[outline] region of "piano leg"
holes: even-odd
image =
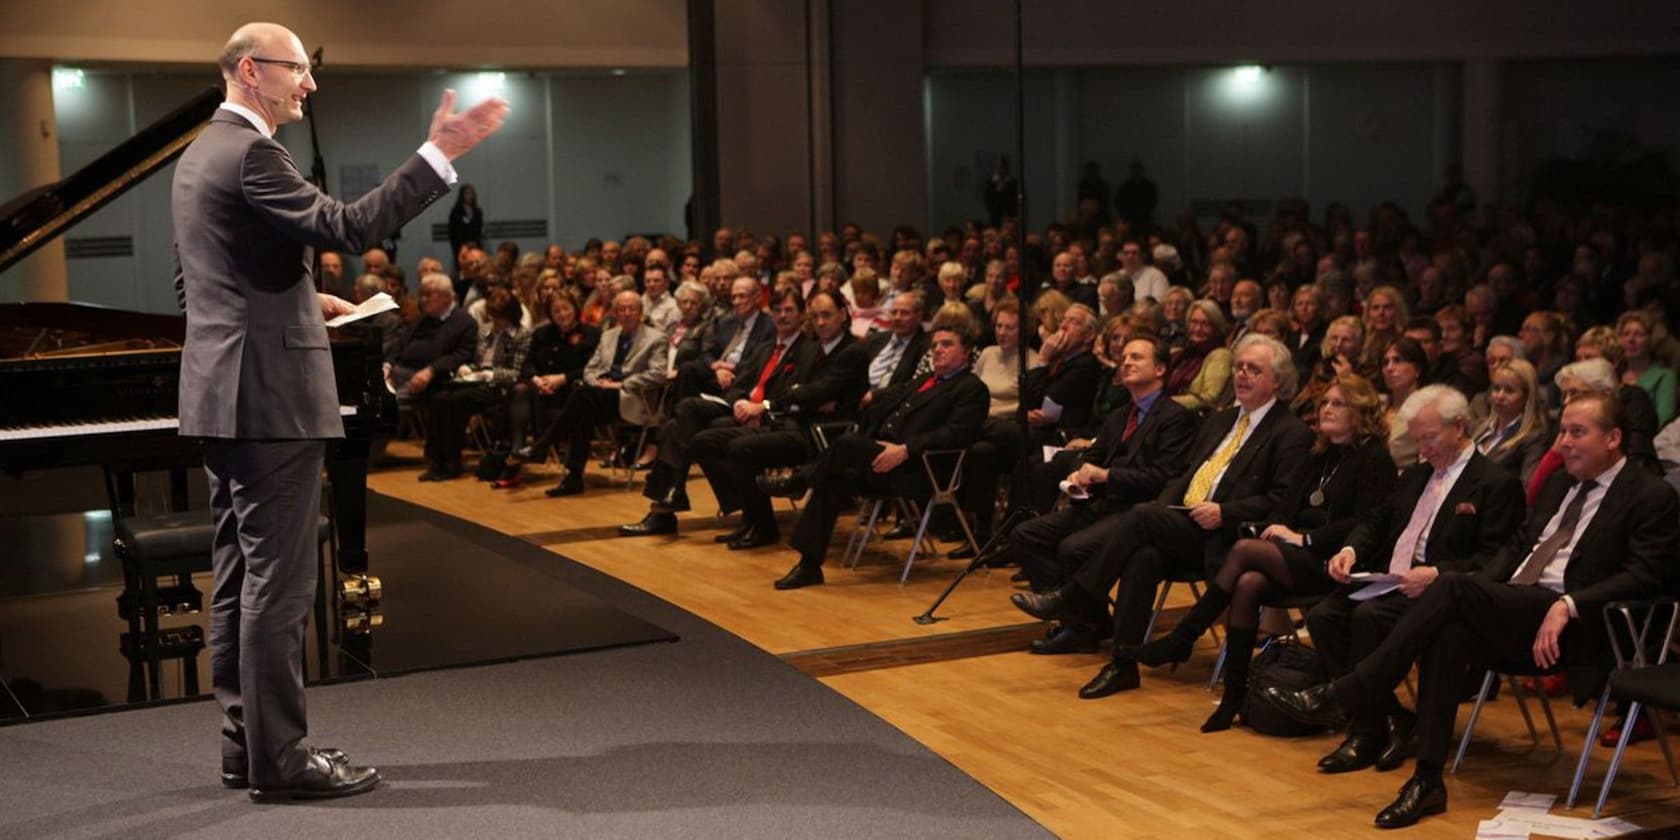
[[[368,573],[368,559],[366,544],[367,507],[366,502],[369,440],[352,438],[336,442],[329,450],[326,466],[332,489],[333,517],[337,534],[337,567],[342,574]],[[326,583],[336,588],[337,576],[330,576]]]

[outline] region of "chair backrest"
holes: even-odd
[[[1669,596],[1657,599],[1613,602],[1605,606],[1604,618],[1618,669],[1634,668],[1665,664],[1673,646],[1677,627],[1680,623],[1680,602]],[[1655,661],[1650,661],[1649,654],[1654,644],[1657,651]]]

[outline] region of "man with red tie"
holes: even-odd
[[[926,498],[931,492],[920,456],[930,449],[964,449],[976,441],[989,410],[989,389],[968,368],[973,337],[953,329],[939,328],[932,333],[931,348],[934,371],[927,377],[894,385],[876,395],[856,430],[840,436],[816,463],[810,481],[813,491],[796,526],[790,545],[800,553],[799,562],[774,585],[779,591],[824,583],[822,566],[842,503],[860,493],[890,491],[911,498]],[[784,485],[779,490],[800,489]]]

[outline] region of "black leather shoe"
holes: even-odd
[[[1263,700],[1289,717],[1304,724],[1329,728],[1340,728],[1346,721],[1345,714],[1334,698],[1329,683],[1300,690],[1290,690],[1268,687],[1262,693]]]
[[[1362,734],[1350,734],[1336,749],[1321,758],[1317,765],[1320,773],[1333,774],[1358,771],[1371,766],[1375,763],[1382,747],[1382,740],[1374,736]]]
[[[951,559],[972,559],[977,555],[978,551],[974,544],[965,541],[963,545],[947,553],[947,556]]]
[[[678,529],[676,515],[666,512],[649,512],[637,523],[620,526],[618,530],[619,536],[631,537],[636,536],[665,535],[676,534]]]
[[[442,480],[443,472],[439,469],[429,467],[418,475],[418,481],[423,482],[433,482]]]
[[[555,486],[545,491],[545,495],[551,498],[583,494],[585,488],[581,477],[575,479],[568,477]]]
[[[311,746],[308,751],[314,755],[319,756],[334,764],[343,765],[348,765],[348,757],[343,751],[337,748],[327,747],[316,748]],[[221,782],[223,787],[231,789],[246,789],[248,785],[248,778],[246,770],[242,769],[236,772],[224,771],[221,775]]]
[[[1375,822],[1379,828],[1390,829],[1413,825],[1425,816],[1443,813],[1447,807],[1447,791],[1442,782],[1427,782],[1415,776],[1405,783],[1396,799],[1376,815]]]
[[[773,527],[765,527],[759,526],[750,529],[738,539],[732,541],[727,544],[728,549],[733,551],[748,550],[778,544],[780,540],[778,531]]]
[[[1046,638],[1032,640],[1029,644],[1029,651],[1034,654],[1045,655],[1056,655],[1074,653],[1090,653],[1098,650],[1099,642],[1098,633],[1082,625],[1070,624],[1063,624],[1056,627]]]
[[[743,521],[738,527],[728,532],[715,536],[713,541],[723,544],[733,543],[751,531],[752,527],[751,523]]]
[[[1078,696],[1082,699],[1096,699],[1109,696],[1118,692],[1135,689],[1140,686],[1140,678],[1136,663],[1129,661],[1109,661],[1093,679],[1079,689]]]
[[[319,754],[311,753],[301,775],[280,786],[260,788],[252,787],[247,792],[252,802],[278,802],[296,799],[324,799],[351,796],[369,791],[379,783],[381,776],[374,767],[352,767],[347,763],[336,763]]]
[[[1044,593],[1021,592],[1012,594],[1010,600],[1017,608],[1031,616],[1044,620],[1057,620],[1077,618],[1080,614],[1080,610],[1062,590],[1054,590]]]
[[[885,540],[891,540],[908,539],[914,537],[916,532],[916,525],[909,522],[901,522],[884,533],[881,538]]]
[[[801,497],[808,491],[808,485],[803,475],[798,472],[783,476],[772,476],[760,475],[755,478],[755,485],[767,495],[775,497],[796,498]]]
[[[1408,712],[1407,714],[1392,714],[1387,717],[1387,742],[1375,761],[1375,766],[1378,771],[1387,772],[1398,768],[1416,754],[1416,717]]]
[[[816,566],[808,567],[802,564],[796,564],[785,576],[775,581],[774,588],[778,590],[789,590],[814,585],[823,585],[824,579],[821,567]]]

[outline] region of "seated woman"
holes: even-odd
[[[1426,384],[1425,373],[1428,369],[1427,354],[1416,340],[1402,336],[1389,344],[1382,354],[1382,374],[1387,399],[1385,417],[1390,426],[1388,444],[1391,458],[1398,469],[1405,469],[1418,462],[1417,445],[1412,440],[1405,424],[1398,419],[1398,411],[1408,397]]]
[[[461,366],[454,380],[432,398],[425,445],[428,469],[419,476],[420,481],[443,481],[458,477],[462,474],[461,461],[468,423],[472,416],[506,406],[517,383],[530,347],[532,332],[519,324],[523,309],[518,299],[504,293],[487,298],[491,324],[479,332],[476,357],[471,364]]]
[[[1326,329],[1317,360],[1310,372],[1303,372],[1301,389],[1290,403],[1291,410],[1298,416],[1310,423],[1315,421],[1317,409],[1323,394],[1342,373],[1356,373],[1359,357],[1364,344],[1363,322],[1355,316],[1344,315],[1333,320]]]
[[[1489,395],[1490,413],[1472,429],[1472,438],[1479,452],[1526,484],[1553,442],[1534,367],[1524,359],[1512,359],[1494,370]]]
[[[1617,319],[1617,332],[1623,353],[1623,360],[1621,377],[1623,384],[1640,386],[1651,399],[1656,410],[1658,427],[1667,426],[1676,416],[1677,377],[1675,369],[1654,359],[1652,354],[1655,323],[1650,314],[1643,310],[1629,310]]]
[[[1238,540],[1209,582],[1207,590],[1172,632],[1158,640],[1117,651],[1148,667],[1183,662],[1189,659],[1194,643],[1227,607],[1227,654],[1223,694],[1217,708],[1201,727],[1205,733],[1229,729],[1246,696],[1250,661],[1257,636],[1260,610],[1272,598],[1328,593],[1335,585],[1325,572],[1328,559],[1338,550],[1361,516],[1382,501],[1396,485],[1397,473],[1388,454],[1382,404],[1371,383],[1354,374],[1343,372],[1323,394],[1318,411],[1317,436],[1311,457],[1267,520],[1258,537]]]
[[[532,333],[530,346],[510,409],[510,440],[516,458],[520,460],[543,457],[544,453],[532,453],[525,445],[526,436],[535,418],[545,429],[560,412],[575,383],[579,380],[600,339],[600,329],[581,323],[577,298],[568,290],[556,290],[547,300],[547,322]],[[517,483],[516,469],[497,482],[497,487],[509,487]]]
[[[1166,385],[1166,393],[1182,406],[1205,415],[1215,410],[1230,378],[1232,354],[1223,344],[1229,324],[1216,302],[1206,299],[1191,302],[1186,319],[1186,344],[1175,354]]]

